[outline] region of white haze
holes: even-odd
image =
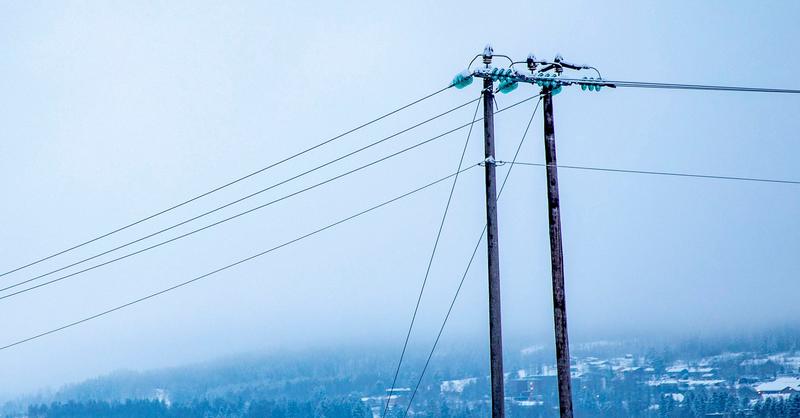
[[[797,87],[798,57],[793,53],[799,4],[787,1],[767,7],[751,2],[534,2],[489,7],[486,2],[74,2],[5,2],[0,7],[0,167],[3,203],[0,207],[0,270],[4,271],[125,224],[259,168],[442,87],[490,40],[496,52],[524,58],[530,51],[548,59],[560,51],[568,60],[593,64],[609,79]],[[351,222],[205,280],[91,322],[0,352],[0,393],[10,396],[125,368],[142,369],[189,363],[245,351],[350,344],[401,344],[449,189],[443,184]],[[798,186],[560,171],[570,331],[574,341],[616,336],[763,328],[797,318],[800,190]],[[559,162],[566,164],[800,180],[797,165],[800,98],[795,96],[619,89],[590,94],[567,88],[555,101]],[[0,346],[143,296],[288,240],[453,172],[465,137],[463,131],[400,157],[160,249],[0,302]],[[539,344],[550,342],[552,325],[544,176],[540,168],[516,167],[500,202],[504,331],[508,337]],[[453,90],[297,160],[95,244],[0,279],[0,285],[26,279],[164,227],[278,181],[477,96],[475,87]],[[412,341],[424,346],[431,342],[483,224],[483,173],[472,169],[460,179]],[[201,226],[340,173],[471,120],[473,105],[452,115],[201,221]],[[458,339],[486,340],[485,254],[480,251],[441,344]],[[533,101],[496,117],[498,159],[510,159],[533,107]],[[520,159],[542,162],[541,118],[538,114]],[[472,164],[483,158],[480,125],[473,134],[466,162]],[[498,102],[503,107],[535,91],[524,85]],[[191,230],[189,224],[164,237]]]

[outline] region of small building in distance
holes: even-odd
[[[532,375],[511,379],[507,382],[506,393],[513,401],[525,405],[541,405],[545,400],[549,401],[557,398],[558,391],[557,376],[553,375]]]
[[[774,397],[779,398],[787,398],[796,393],[800,393],[800,377],[788,376],[781,376],[772,381],[759,383],[753,387],[762,398]]]

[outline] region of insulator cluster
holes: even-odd
[[[603,80],[599,78],[595,79],[596,78],[591,78],[583,77],[582,80],[586,80],[579,83],[583,91],[589,90],[590,91],[600,91],[602,86]]]

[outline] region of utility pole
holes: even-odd
[[[460,90],[471,84],[473,78],[483,78],[483,92],[485,143],[485,163],[488,247],[490,344],[492,396],[492,418],[504,417],[503,367],[499,275],[499,262],[497,218],[493,110],[494,81],[499,81],[498,92],[509,93],[515,90],[520,82],[540,86],[544,110],[544,139],[546,163],[550,245],[557,369],[560,414],[560,418],[573,418],[569,348],[567,326],[563,263],[563,255],[552,96],[559,93],[563,86],[579,85],[581,90],[600,91],[601,87],[617,87],[613,82],[605,82],[595,68],[587,65],[578,65],[567,62],[558,54],[553,61],[543,61],[530,54],[525,62],[531,75],[525,75],[514,68],[514,64],[522,64],[506,56],[512,64],[505,68],[491,66],[493,52],[491,46],[487,46],[482,55],[484,66],[473,71],[465,70],[455,76],[452,85]],[[584,70],[596,70],[599,78],[563,78],[562,74],[564,69],[579,71]]]
[[[496,179],[494,133],[494,83],[492,79],[486,77],[483,81],[483,96],[485,151],[485,171],[488,263],[490,358],[492,406],[492,418],[504,418],[504,384],[502,338],[500,281],[499,260]],[[484,64],[488,66],[491,62],[492,56],[492,47],[487,46],[483,54]]]
[[[562,239],[556,151],[553,113],[552,92],[551,88],[545,88],[542,93],[544,117],[544,137],[547,183],[550,245],[555,337],[560,415],[561,418],[573,418],[571,391],[570,358],[567,325],[564,279]]]

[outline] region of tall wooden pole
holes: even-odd
[[[488,263],[489,317],[491,387],[492,401],[492,418],[504,418],[504,382],[502,340],[500,283],[499,260],[496,181],[493,112],[493,81],[487,78],[483,80],[484,133],[485,139],[485,154],[486,160],[485,169]]]
[[[558,381],[560,418],[573,418],[571,391],[570,361],[566,309],[563,262],[562,239],[555,139],[552,96],[551,91],[547,88],[543,93],[544,127],[544,138],[546,165],[549,218],[549,230],[551,254],[551,264],[555,337]]]

